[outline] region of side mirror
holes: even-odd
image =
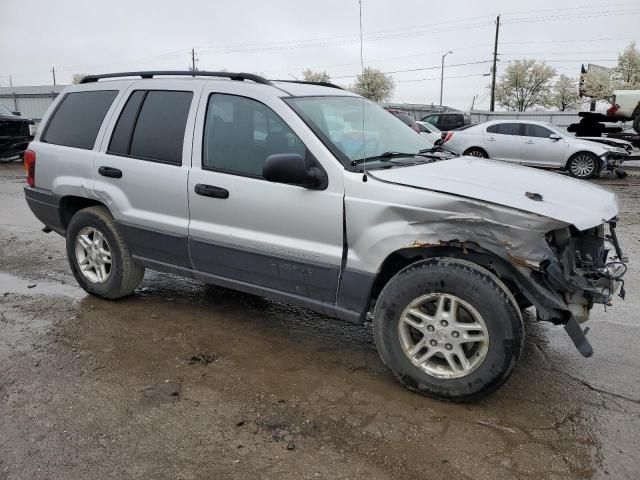
[[[319,168],[314,166],[309,166],[307,161],[299,154],[286,153],[270,155],[265,161],[262,176],[268,181],[276,183],[281,183],[295,185],[311,189],[317,189],[321,190],[326,188],[327,182],[326,174]]]
[[[20,116],[21,114],[21,112],[19,111],[13,111],[12,114],[16,116]]]
[[[549,139],[556,141],[560,140],[561,138],[561,136],[557,134],[551,134],[550,136],[549,134]]]

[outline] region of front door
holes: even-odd
[[[485,144],[486,150],[490,158],[493,159],[516,163],[520,163],[522,146],[521,123],[510,123],[496,123],[487,127],[485,133]]]
[[[228,81],[228,85],[205,88],[198,111],[193,155],[188,188],[190,217],[189,232],[189,247],[192,264],[195,269],[220,277],[326,303],[334,303],[341,264],[343,244],[343,202],[344,190],[342,174],[326,149],[287,105],[261,93],[256,87],[254,97],[246,97],[248,89]],[[315,156],[330,177],[326,190],[314,190],[292,185],[267,182],[262,176],[262,168],[267,156],[281,153],[293,153]]]
[[[556,133],[545,127],[537,124],[528,124],[524,124],[525,130],[523,139],[522,162],[523,165],[543,166],[549,167],[562,168],[565,164],[564,159],[566,147],[566,142],[563,138],[557,139],[550,138],[550,135]]]

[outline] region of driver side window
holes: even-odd
[[[254,177],[262,177],[263,166],[267,157],[274,154],[289,153],[305,154],[305,146],[297,136],[275,112],[265,105],[255,100],[239,96],[223,94],[211,94],[208,101],[204,130],[202,166],[204,170],[214,170]]]

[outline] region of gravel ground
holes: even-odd
[[[509,383],[488,399],[472,405],[454,405],[421,397],[398,386],[377,355],[370,325],[349,325],[302,309],[149,271],[135,296],[114,303],[90,297],[77,287],[65,261],[63,237],[44,233],[24,202],[22,187],[24,181],[20,164],[0,164],[0,479],[104,479],[119,478],[186,479],[204,478],[353,479],[421,478],[438,479],[638,478],[640,474],[640,350],[637,346],[639,298],[638,270],[633,267],[640,255],[640,170],[630,169],[627,179],[601,179],[596,182],[619,193],[622,211],[619,235],[632,264],[627,279],[627,299],[606,310],[596,306],[589,335],[596,354],[583,360],[560,327],[536,323],[532,312],[526,312],[526,352]]]

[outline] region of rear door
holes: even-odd
[[[94,159],[94,193],[109,207],[125,236],[134,256],[147,260],[186,267],[190,266],[187,247],[188,213],[187,180],[190,164],[193,129],[196,108],[202,82],[149,80],[134,83],[122,101],[119,113],[113,117],[99,152]]]
[[[565,165],[565,156],[567,144],[565,138],[555,139],[548,138],[549,136],[556,133],[541,125],[529,123],[524,123],[524,130],[522,156],[522,165],[542,166],[560,168]]]
[[[343,248],[343,174],[337,162],[297,115],[282,101],[273,97],[271,87],[249,85],[232,82],[213,82],[204,89],[199,109],[194,142],[193,162],[188,189],[190,214],[189,245],[192,263],[195,269],[233,281],[236,288],[247,284],[325,303],[335,302]],[[297,186],[268,182],[262,176],[263,161],[271,154],[294,153],[314,156],[328,175],[328,187],[324,190],[312,190]]]
[[[522,137],[521,135],[522,127],[521,123],[511,122],[493,124],[486,127],[485,134],[485,146],[490,158],[515,163],[520,163],[522,147]]]

